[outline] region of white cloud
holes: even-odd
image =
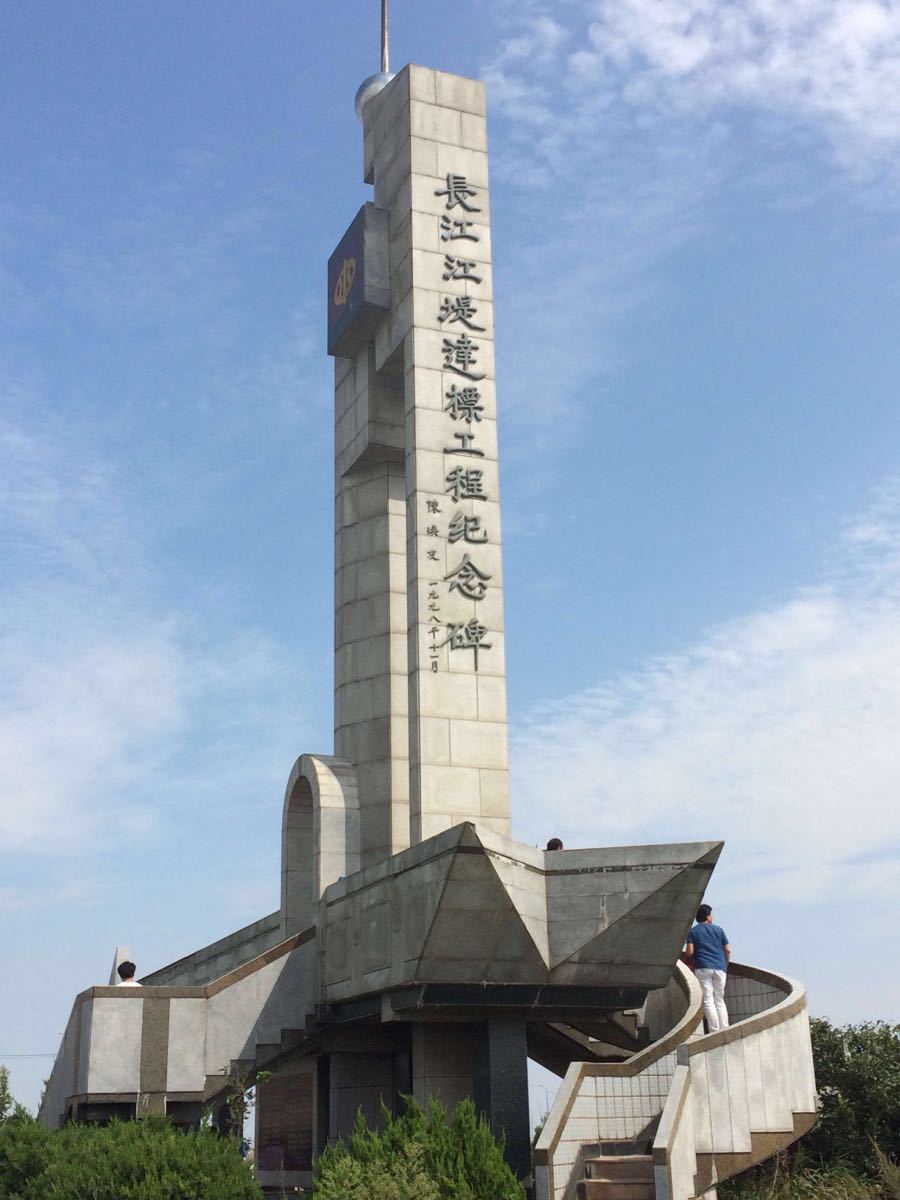
[[[590,404],[603,403],[602,384],[621,364],[617,335],[620,322],[655,293],[657,265],[703,225],[700,201],[712,188],[721,168],[713,152],[719,133],[703,131],[694,138],[690,156],[682,153],[683,139],[636,134],[633,116],[610,116],[608,98],[582,88],[575,72],[566,67],[589,47],[582,5],[528,5],[512,10],[501,51],[483,68],[495,130],[493,172],[504,188],[495,190],[495,221],[503,223],[505,245],[516,248],[495,261],[497,294],[503,294],[503,318],[498,324],[499,382],[516,400],[505,409],[504,421],[514,436],[507,455],[532,454],[534,437],[547,449],[567,442],[576,434],[586,401],[582,389],[591,384]],[[578,350],[561,356],[553,349],[564,342]]]
[[[41,872],[40,887],[0,886],[0,908],[4,913],[25,912],[32,914],[40,910],[54,910],[61,906],[72,907],[93,903],[102,893],[102,886],[98,880],[91,878],[67,879],[61,883],[48,876],[48,872]]]
[[[8,554],[15,556],[17,572],[5,580],[6,588],[37,574],[110,583],[116,578],[133,577],[138,567],[115,495],[115,482],[109,470],[94,456],[73,453],[51,423],[41,426],[33,411],[30,426],[7,419],[0,427],[0,529]],[[36,400],[36,392],[26,389],[19,404],[23,408]]]
[[[900,836],[900,488],[896,480],[883,489],[868,512],[847,526],[824,580],[779,605],[745,615],[715,629],[682,653],[651,660],[639,668],[529,714],[515,733],[512,756],[516,769],[516,804],[534,838],[543,835],[548,802],[556,813],[554,833],[598,844],[724,837],[730,846],[730,877],[746,895],[769,891],[791,900],[817,901],[835,893],[876,898],[882,906],[900,897],[896,852]]]
[[[740,5],[713,0],[597,0],[587,8],[594,18],[588,32],[595,71],[606,77],[611,69],[627,69],[631,74],[630,101],[640,104],[743,105],[819,123],[842,158],[849,164],[890,155],[900,140],[900,9],[894,3],[871,0],[745,0]]]
[[[893,154],[900,140],[900,8],[891,0],[744,0],[739,5],[723,0],[584,0],[564,6],[568,27],[549,16],[549,7],[531,5],[522,16],[510,17],[510,33],[489,70],[494,102],[515,110],[517,119],[542,128],[584,131],[585,121],[599,124],[603,112],[618,121],[683,120],[690,111],[719,109],[724,117],[740,108],[818,127],[846,165],[861,168],[893,167]]]
[[[31,611],[27,633],[19,622],[0,644],[0,666],[6,681],[0,708],[0,831],[5,849],[67,851],[83,839],[98,837],[109,840],[138,831],[150,815],[129,794],[130,786],[141,777],[164,737],[174,735],[184,721],[183,662],[171,630],[136,616],[113,612],[116,606],[98,601],[94,614],[76,613],[59,590],[49,600]]]
[[[0,847],[19,859],[28,854],[79,855],[153,832],[171,799],[190,795],[193,813],[216,801],[223,808],[259,780],[288,771],[287,754],[272,753],[286,741],[286,727],[298,719],[283,657],[270,641],[251,629],[232,632],[221,619],[210,628],[202,611],[188,613],[157,598],[164,589],[144,555],[112,475],[86,442],[8,424],[0,430],[0,536],[8,569],[0,583]],[[279,718],[271,720],[271,704],[277,704]],[[223,781],[222,745],[228,753]],[[277,765],[263,765],[267,752]]]
[[[164,832],[171,805],[189,798],[192,814],[217,804],[222,811],[261,795],[276,806],[301,716],[296,692],[298,665],[256,629],[237,628],[244,596],[219,575],[195,573],[189,596],[171,584],[166,548],[183,542],[192,517],[267,448],[259,427],[295,427],[323,391],[325,361],[311,356],[320,332],[304,306],[258,336],[245,336],[243,252],[275,253],[283,206],[260,192],[242,207],[230,203],[213,164],[201,161],[148,180],[145,164],[131,164],[121,188],[99,205],[78,192],[70,205],[0,210],[0,270],[5,327],[0,343],[0,549],[5,567],[0,579],[0,847],[23,858],[32,853],[87,855],[98,846]],[[27,356],[29,339],[45,343],[47,313],[83,355]],[[123,358],[107,354],[110,332],[125,323],[133,342]],[[16,250],[38,235],[46,248],[38,272]],[[59,167],[80,177],[74,156]]]
[[[319,323],[311,304],[293,309],[280,325],[262,341],[254,358],[235,372],[220,364],[213,374],[206,404],[220,413],[227,408],[232,428],[243,429],[243,422],[258,426],[261,411],[266,414],[266,419],[295,427],[302,420],[310,426],[306,435],[324,442],[329,426],[332,384],[327,361],[323,356]],[[315,423],[309,420],[311,411],[315,413]]]
[[[501,385],[517,398],[505,417],[519,441],[531,436],[557,441],[573,436],[586,406],[604,402],[603,385],[621,366],[620,322],[653,298],[662,283],[661,265],[682,246],[705,236],[708,243],[732,203],[752,193],[755,207],[801,208],[850,183],[859,204],[896,205],[900,140],[900,6],[866,0],[569,0],[553,3],[515,1],[498,9],[503,35],[498,52],[483,67],[495,129],[494,143],[495,217],[504,222],[504,244],[517,247],[495,263],[505,322],[498,323]],[[577,350],[564,356],[549,352],[563,341]]]

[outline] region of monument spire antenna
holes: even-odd
[[[381,0],[381,72],[385,75],[390,75],[389,56],[389,25],[388,0]]]
[[[385,87],[394,77],[390,71],[389,62],[389,25],[388,0],[381,0],[381,71],[369,77],[362,83],[357,91],[355,99],[355,106],[358,118],[362,121],[363,111],[367,103]]]

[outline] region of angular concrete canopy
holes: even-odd
[[[328,887],[320,911],[326,1003],[339,1003],[364,994],[416,984],[520,984],[609,989],[628,987],[647,990],[665,985],[723,845],[713,842],[543,852],[466,822]]]

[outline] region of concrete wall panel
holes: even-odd
[[[92,1008],[88,1084],[84,1091],[99,1093],[137,1093],[140,1089],[141,1037],[143,1012],[143,1002],[141,998],[129,1000],[95,999]]]
[[[205,1088],[206,1065],[206,1001],[202,999],[172,999],[170,1003],[167,1066],[167,1091],[201,1091]]]

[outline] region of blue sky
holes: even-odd
[[[709,896],[741,958],[806,980],[812,1010],[839,1021],[900,1017],[896,940],[900,827],[900,338],[900,7],[884,0],[577,0],[443,4],[393,0],[393,57],[487,78],[489,87],[515,832],[532,843],[558,832],[571,845],[721,837],[728,843]],[[0,1051],[19,1097],[33,1105],[50,1059],[10,1057],[55,1050],[75,992],[106,977],[115,943],[129,942],[142,970],[152,969],[277,907],[280,798],[297,754],[331,751],[331,365],[324,355],[324,262],[364,198],[354,89],[377,65],[376,0],[15,3],[0,2],[0,548],[0,882],[4,943],[0,980]]]

